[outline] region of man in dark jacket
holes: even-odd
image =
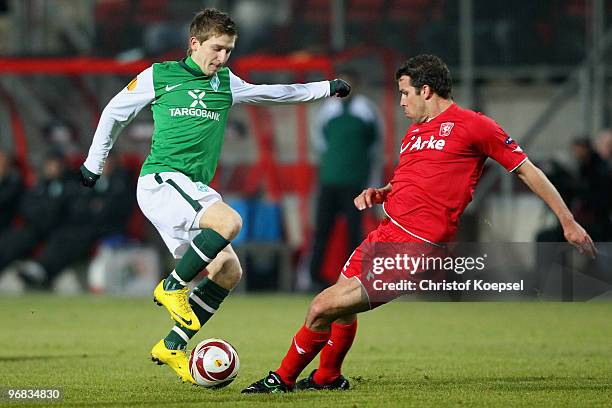
[[[124,232],[130,215],[134,207],[134,198],[131,192],[134,186],[133,179],[125,168],[118,163],[114,155],[110,155],[107,159],[104,172],[93,189],[79,189],[79,193],[71,204],[69,213],[63,224],[51,235],[42,253],[32,262],[28,262],[20,273],[30,285],[44,289],[49,289],[55,279],[63,269],[89,256],[97,241],[103,237]]]
[[[10,227],[14,220],[19,203],[20,198],[24,189],[21,176],[17,170],[12,165],[12,157],[6,152],[0,149],[0,234],[5,230]]]
[[[19,205],[18,212],[23,222],[4,231],[0,237],[0,271],[4,269],[14,261],[29,256],[36,246],[44,242],[66,218],[68,205],[72,200],[77,190],[76,183],[70,181],[65,169],[63,156],[57,152],[50,152],[45,156],[37,182],[30,190],[26,191]]]

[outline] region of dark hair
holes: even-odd
[[[236,24],[229,16],[229,15],[214,8],[206,8],[196,14],[190,24],[189,33],[189,37],[196,37],[199,42],[201,43],[214,36],[222,35],[237,36],[238,34],[238,29]]]
[[[587,136],[581,135],[574,138],[571,143],[572,146],[581,147],[585,148],[589,150],[593,150],[593,147],[591,139]]]
[[[447,66],[442,59],[436,56],[423,54],[410,58],[400,66],[395,75],[396,80],[399,80],[402,76],[406,76],[410,77],[411,86],[415,87],[418,95],[422,86],[427,85],[439,96],[446,99],[451,96],[452,84],[451,74]]]
[[[61,161],[63,162],[65,158],[65,154],[58,148],[57,147],[53,147],[46,150],[44,156],[44,160],[56,160]]]

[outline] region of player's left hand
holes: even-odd
[[[92,188],[96,183],[100,176],[90,171],[83,165],[80,168],[79,176],[79,180],[83,186]]]
[[[341,79],[335,79],[330,81],[330,95],[332,96],[345,97],[349,95],[351,90],[351,86],[345,81]]]
[[[373,205],[378,204],[382,204],[386,197],[388,191],[383,188],[378,189],[374,188],[367,188],[362,191],[354,200],[354,204],[357,209],[361,211],[367,208],[372,208]]]
[[[590,257],[595,258],[597,251],[593,241],[589,235],[580,224],[579,225],[576,221],[572,221],[568,224],[563,226],[564,234],[566,240],[572,245],[578,249],[581,254],[588,254]]]

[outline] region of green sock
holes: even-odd
[[[164,290],[174,290],[179,289],[185,286],[186,282],[190,282],[196,276],[216,257],[219,252],[229,244],[229,241],[210,228],[205,228],[193,240],[183,257],[178,262],[174,271],[166,279],[164,286]]]
[[[223,301],[228,295],[230,291],[220,286],[206,277],[193,291],[189,298],[189,302],[200,322],[202,327],[209,320],[218,309]],[[182,349],[186,347],[188,340],[194,337],[197,332],[186,328],[177,323],[164,340],[166,346],[170,349]]]
[[[187,340],[185,340],[186,334],[183,330],[187,330],[180,326],[181,325],[176,324],[166,337],[164,339],[164,343],[167,348],[172,350],[185,349],[187,344]]]
[[[164,290],[171,291],[181,289],[185,287],[186,286],[186,282],[185,282],[180,278],[176,272],[176,270],[175,270],[165,279],[164,284]]]

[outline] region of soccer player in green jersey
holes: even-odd
[[[154,123],[151,151],[143,164],[137,187],[137,197],[140,208],[156,228],[177,262],[175,268],[154,290],[154,298],[157,303],[165,306],[176,323],[167,336],[155,345],[151,351],[153,360],[170,366],[183,381],[194,382],[189,372],[186,344],[211,317],[240,279],[242,271],[237,257],[230,243],[240,231],[242,222],[239,214],[224,202],[219,194],[208,186],[214,175],[223,142],[223,136],[230,108],[237,103],[286,103],[309,102],[332,96],[344,97],[350,93],[350,85],[339,79],[302,84],[282,85],[253,85],[242,80],[224,66],[234,48],[237,37],[237,27],[228,14],[209,8],[197,13],[190,25],[188,56],[184,60],[156,63],[142,72],[109,102],[102,114],[87,157],[81,169],[81,182],[91,188],[102,172],[105,160],[120,131],[147,105],[151,105]],[[186,285],[205,268],[209,275],[189,294]]]

